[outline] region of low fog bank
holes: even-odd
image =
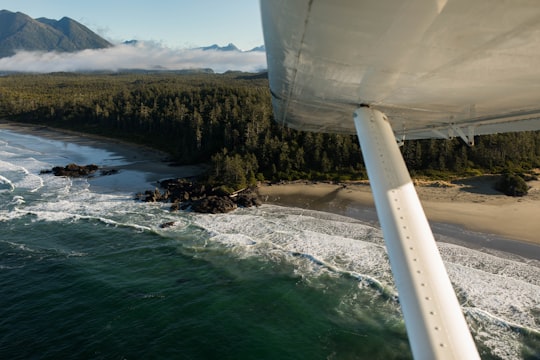
[[[266,69],[266,57],[264,52],[258,51],[247,52],[194,49],[169,49],[153,43],[143,42],[138,42],[134,44],[123,44],[104,49],[90,50],[69,53],[63,52],[39,52],[19,51],[11,57],[0,58],[0,71],[11,72],[26,72],[39,73],[62,72],[95,71],[116,71],[125,69],[166,70],[177,70],[211,68],[214,72],[221,73],[231,70],[250,72],[258,72]]]

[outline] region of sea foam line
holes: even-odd
[[[515,323],[499,317],[493,314],[488,311],[478,308],[474,307],[467,307],[463,306],[462,308],[464,313],[474,318],[480,318],[484,321],[488,321],[493,324],[499,326],[505,327],[513,331],[518,332],[522,332],[528,334],[532,334],[540,337],[540,330],[524,325],[517,324]]]
[[[9,186],[9,189],[4,189],[0,190],[0,191],[7,192],[5,191],[12,192],[15,190],[15,186],[14,185],[10,180],[5,177],[1,175],[0,176],[0,182],[5,184]]]
[[[208,221],[194,221],[211,235],[209,240],[220,243],[228,247],[234,247],[243,246],[245,250],[258,244],[260,248],[264,248],[267,255],[276,250],[283,255],[293,258],[300,258],[306,260],[317,267],[310,269],[311,274],[315,274],[319,270],[323,269],[328,272],[338,275],[349,276],[359,281],[359,285],[363,285],[373,289],[386,298],[397,301],[398,297],[397,290],[393,287],[393,283],[387,283],[380,280],[373,276],[359,272],[354,269],[346,269],[341,267],[336,263],[322,259],[321,257],[302,250],[314,250],[311,248],[304,248],[301,246],[295,246],[294,243],[300,242],[304,242],[306,233],[312,233],[305,228],[286,229],[282,227],[287,225],[276,221],[271,221],[276,228],[272,229],[273,233],[281,231],[283,235],[290,239],[281,244],[271,235],[262,237],[255,240],[253,236],[262,235],[257,233],[248,235],[237,233],[232,221],[227,224],[221,224],[215,227],[210,225]],[[368,241],[369,245],[379,248],[382,246]],[[263,250],[252,252],[254,256],[260,255]],[[223,232],[219,231],[232,231],[227,225],[232,225],[233,233]],[[300,236],[293,234],[298,230],[305,236]],[[358,240],[351,240],[357,244],[366,241]],[[211,216],[219,224],[218,216]],[[266,217],[265,222],[270,221]],[[291,221],[288,217],[286,222]],[[297,221],[292,221],[297,225]],[[268,251],[268,246],[272,249]],[[328,255],[323,251],[323,255]]]
[[[90,215],[84,215],[64,212],[46,211],[35,211],[15,208],[14,210],[9,212],[4,216],[0,218],[0,221],[4,221],[17,219],[27,215],[33,215],[40,221],[44,221],[59,222],[69,220],[75,221],[84,220],[96,220],[105,224],[117,227],[133,228],[139,231],[155,231],[151,227],[132,223],[128,223],[116,221],[115,220],[103,217]]]
[[[39,184],[36,188],[30,190],[30,192],[36,192],[44,186],[44,182],[42,178],[40,176],[32,175],[36,177],[37,177]]]
[[[43,179],[39,176],[31,173],[26,167],[8,162],[0,160],[0,168],[9,171],[18,173],[22,173],[23,178],[16,181],[12,181],[4,176],[0,175],[0,185],[2,182],[10,186],[9,192],[11,192],[18,188],[25,188],[30,189],[30,192],[35,192],[44,186]],[[31,161],[36,159],[30,158]]]
[[[38,251],[38,250],[33,249],[24,244],[17,243],[3,240],[4,241],[0,241],[1,242],[10,245],[12,248],[28,252],[34,253]]]

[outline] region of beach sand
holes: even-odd
[[[451,183],[432,181],[416,181],[416,188],[432,227],[444,228],[442,232],[453,234],[472,247],[481,248],[488,247],[540,259],[540,181],[533,181],[528,183],[531,187],[528,195],[521,198],[508,197],[493,190],[494,176],[483,176],[474,178],[459,180]],[[122,157],[127,160],[127,164],[117,167],[120,171],[118,175],[93,179],[93,185],[114,182],[118,183],[118,188],[127,188],[134,172],[144,172],[148,183],[155,185],[157,180],[174,177],[183,177],[196,176],[205,170],[204,166],[171,166],[168,155],[162,152],[143,146],[102,137],[40,126],[19,124],[0,119],[0,129],[4,129],[47,138],[105,149]],[[348,216],[378,226],[378,222],[370,187],[368,181],[360,181],[340,184],[304,182],[287,182],[282,184],[260,185],[258,191],[264,202],[275,204],[329,212]],[[451,224],[480,233],[479,237],[470,233],[465,236],[458,231],[443,226]],[[148,189],[134,187],[133,191],[143,191]]]
[[[79,145],[102,149],[112,153],[111,158],[117,157],[124,159],[124,165],[115,165],[110,168],[99,162],[95,162],[102,170],[109,170],[113,168],[120,171],[117,175],[92,179],[94,184],[108,185],[112,182],[118,183],[118,187],[131,182],[130,178],[134,172],[143,172],[149,185],[155,186],[158,181],[168,178],[197,176],[207,169],[200,165],[177,166],[173,164],[169,154],[146,146],[109,138],[102,136],[36,125],[14,123],[4,119],[0,119],[0,129],[9,130],[20,133]],[[66,166],[66,163],[54,164],[54,166]],[[143,191],[149,189],[143,188],[135,191]],[[85,163],[80,165],[89,165]]]
[[[493,185],[496,180],[496,176],[481,176],[452,182],[430,181],[415,181],[416,189],[430,223],[441,223],[454,224],[472,231],[499,235],[506,238],[525,242],[540,246],[540,181],[527,182],[531,187],[529,194],[523,197],[509,197],[494,190]],[[259,186],[258,191],[264,201],[271,203],[333,212],[373,222],[377,221],[371,190],[368,181],[337,184],[325,183],[297,182]]]

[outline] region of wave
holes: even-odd
[[[477,343],[481,344],[488,349],[492,356],[501,359],[518,359],[529,358],[534,359],[538,358],[538,348],[534,349],[534,346],[540,342],[540,334],[537,329],[533,329],[519,324],[513,323],[507,320],[496,316],[484,310],[475,308],[474,309],[464,308],[463,310],[470,328],[473,330],[474,337]],[[524,352],[529,352],[534,355],[528,357],[524,357]],[[533,348],[528,344],[532,344]]]
[[[524,333],[540,337],[540,330],[538,329],[511,322],[504,319],[479,308],[474,308],[464,307],[463,309],[466,315],[480,319],[484,323],[489,322],[494,325],[501,327],[508,328],[515,332],[520,333]]]
[[[228,249],[234,256],[242,258],[258,257],[277,262],[285,261],[295,266],[297,275],[305,278],[329,274],[350,276],[358,280],[361,286],[368,286],[388,298],[397,298],[397,293],[380,230],[356,220],[336,215],[307,210],[266,205],[259,208],[241,209],[229,214],[206,215],[200,214],[170,213],[165,205],[134,202],[129,196],[95,194],[80,182],[68,194],[58,193],[55,200],[30,204],[23,203],[8,213],[0,213],[0,221],[30,216],[37,221],[64,222],[97,221],[108,226],[130,228],[140,232],[148,231],[175,237],[174,233],[183,232],[192,224],[208,232],[204,243],[218,245]],[[540,268],[524,262],[507,259],[446,243],[439,243],[439,248],[451,279],[462,302],[464,308],[480,310],[523,328],[539,329],[539,320],[534,314],[534,309],[540,306],[538,295],[540,291]],[[161,229],[160,225],[166,222],[176,223],[172,228]]]
[[[8,179],[1,175],[0,176],[0,192],[13,192],[15,188],[15,187],[12,182]]]
[[[241,209],[231,214],[217,215],[202,215],[194,216],[193,223],[211,232],[213,241],[222,241],[241,234],[250,238],[252,243],[258,242],[258,246],[252,246],[246,253],[254,253],[258,256],[266,256],[269,250],[278,251],[297,258],[309,259],[313,266],[310,270],[314,274],[322,269],[356,276],[378,284],[385,289],[390,288],[394,289],[394,283],[380,231],[359,221],[335,215],[299,209],[284,208],[271,205],[264,205],[257,209]]]
[[[227,252],[233,258],[253,258],[292,265],[295,275],[309,281],[324,276],[346,276],[357,280],[359,287],[371,289],[373,294],[398,303],[396,290],[381,232],[377,228],[357,220],[337,215],[309,210],[268,205],[257,208],[239,209],[232,213],[211,215],[179,212],[170,213],[166,204],[134,202],[131,194],[114,192],[103,194],[94,192],[88,180],[63,178],[50,175],[37,175],[42,168],[49,167],[49,163],[23,149],[20,154],[3,147],[6,157],[2,156],[0,182],[0,223],[22,220],[27,224],[36,221],[61,223],[94,222],[109,227],[127,228],[137,232],[150,232],[169,238],[180,238],[188,232],[199,231],[203,234],[195,245],[203,247],[215,247]],[[450,277],[475,336],[496,355],[505,358],[520,358],[520,334],[527,333],[537,336],[540,329],[540,319],[538,312],[540,305],[540,263],[515,257],[506,258],[439,241],[438,246]],[[60,249],[43,249],[26,244],[3,242],[12,249],[34,256],[86,256],[84,252],[64,252]],[[174,226],[162,229],[159,225],[171,222]],[[0,264],[1,270],[9,264]]]
[[[264,205],[257,209],[241,209],[231,214],[194,216],[193,222],[210,232],[210,240],[238,248],[232,252],[239,256],[256,256],[294,263],[301,276],[318,276],[329,272],[356,277],[359,281],[359,286],[367,286],[378,291],[381,296],[396,300],[397,294],[380,231],[366,224],[348,218],[305,210]],[[540,267],[532,265],[530,260],[511,258],[503,258],[448,243],[437,243],[448,272],[476,338],[481,338],[483,343],[495,354],[504,354],[503,358],[520,358],[521,347],[520,336],[525,333],[536,334],[540,333],[540,319],[536,313],[540,305]],[[474,327],[479,320],[481,325]],[[488,326],[490,331],[484,331]]]
[[[38,250],[30,247],[26,244],[22,244],[9,241],[4,241],[2,240],[1,242],[6,244],[10,246],[11,248],[23,251],[25,252],[36,253]]]
[[[24,217],[33,217],[35,221],[56,222],[97,221],[108,226],[130,228],[140,232],[147,231],[158,232],[162,223],[167,221],[157,221],[154,223],[146,221],[140,221],[142,214],[136,216],[131,218],[127,217],[124,211],[115,212],[112,208],[101,207],[92,209],[92,206],[85,208],[86,214],[82,214],[75,211],[69,211],[38,209],[32,207],[16,209],[7,213],[0,211],[0,221],[11,221],[16,219],[20,219]],[[174,223],[174,229],[177,231],[186,227],[190,224],[175,218],[170,220]],[[104,216],[101,212],[109,210],[108,216]],[[92,210],[98,210],[93,214]],[[61,203],[56,205],[62,205]]]
[[[36,192],[45,185],[41,177],[29,171],[25,166],[29,163],[35,163],[38,161],[32,158],[28,158],[23,161],[19,160],[17,164],[16,164],[2,160],[0,160],[0,169],[2,169],[2,175],[0,175],[0,192],[3,187],[9,186],[8,191],[11,192],[18,188],[28,190],[31,192]]]
[[[84,252],[51,247],[45,247],[41,245],[30,245],[26,243],[20,243],[12,241],[0,240],[0,242],[3,246],[3,252],[7,254],[11,257],[17,255],[24,258],[26,262],[30,260],[39,261],[46,259],[60,258],[83,257],[87,256],[88,254]],[[24,265],[13,266],[4,264],[0,264],[0,269],[6,270],[17,269],[24,267]],[[7,259],[2,259],[1,261]]]
[[[184,234],[187,228],[195,226],[206,232],[202,246],[220,246],[232,256],[239,258],[255,257],[278,263],[292,264],[295,274],[309,282],[323,275],[352,277],[358,281],[358,286],[372,289],[376,295],[393,301],[398,306],[397,293],[380,230],[356,220],[336,215],[307,210],[267,205],[258,208],[240,209],[232,213],[215,215],[176,213],[169,212],[167,205],[136,202],[128,195],[100,194],[92,192],[86,180],[75,180],[65,192],[60,186],[55,194],[46,194],[39,190],[39,199],[28,199],[29,194],[11,198],[12,208],[0,211],[0,222],[24,218],[42,222],[75,223],[81,221],[96,221],[106,226],[130,228],[138,232],[150,232],[173,238],[179,233]],[[506,259],[451,244],[439,243],[439,248],[470,324],[481,322],[481,327],[472,328],[476,338],[483,338],[482,343],[494,351],[503,351],[506,358],[516,358],[520,350],[519,332],[539,332],[539,319],[534,313],[539,306],[540,280],[540,268],[529,263]],[[84,254],[51,254],[38,252],[34,256],[84,256]],[[49,190],[56,179],[47,176],[44,187]],[[172,228],[161,229],[159,225],[166,222],[176,223]],[[34,248],[19,248],[20,251],[33,252]],[[489,332],[482,331],[489,326]]]

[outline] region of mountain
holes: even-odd
[[[128,45],[135,46],[140,42],[137,40],[133,39],[131,40],[127,40],[123,42],[124,45]]]
[[[196,48],[205,51],[209,50],[220,51],[231,51],[244,52],[237,47],[232,43],[230,43],[226,46],[222,47],[216,44],[211,45],[209,46]],[[246,52],[266,52],[265,47],[266,46],[263,45],[256,47]]]
[[[256,47],[248,51],[251,52],[264,52],[266,51],[265,46],[266,45],[263,45]]]
[[[215,44],[209,46],[198,48],[205,51],[209,50],[222,51],[236,51],[240,52],[241,50],[232,43],[229,43],[227,46],[221,47],[219,45]]]
[[[33,19],[27,15],[20,12],[15,13],[5,10],[0,10],[0,57],[5,57],[14,55],[17,50],[38,51],[52,51],[69,52],[87,49],[93,49],[104,48],[112,46],[109,42],[99,36],[83,25],[67,17],[63,18],[59,21],[45,18]]]

